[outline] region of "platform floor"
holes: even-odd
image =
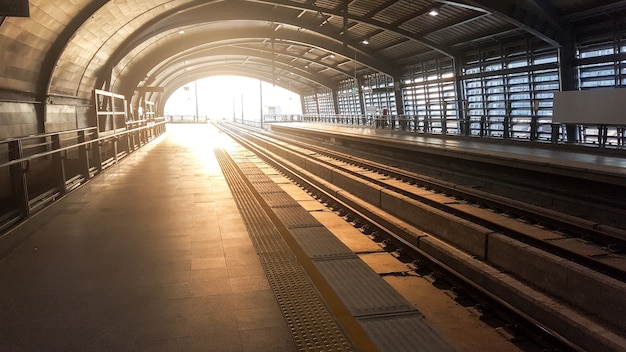
[[[0,351],[277,351],[284,352],[297,351],[300,343],[278,303],[237,202],[237,193],[233,194],[214,151],[215,146],[228,148],[234,144],[210,125],[168,126],[168,133],[133,153],[85,185],[17,228],[28,238],[7,256],[0,259]],[[335,235],[425,316],[426,320],[460,351],[471,352],[488,350],[519,352],[518,347],[501,337],[491,323],[483,322],[469,310],[452,299],[429,279],[413,272],[378,245],[270,167],[256,160],[279,186]],[[243,152],[243,157],[252,163],[251,153]],[[407,275],[387,275],[406,271]]]
[[[61,201],[34,217],[28,226],[31,234],[27,241],[0,261],[0,351],[16,351],[296,351],[296,346],[262,268],[237,207],[212,150],[218,139],[205,135],[178,135],[170,133],[137,151]]]
[[[436,148],[461,155],[470,154],[499,158],[516,160],[530,163],[551,165],[556,168],[567,168],[583,170],[593,170],[600,173],[613,175],[626,176],[626,150],[607,150],[591,147],[582,147],[574,149],[567,145],[556,145],[515,141],[508,142],[496,139],[478,138],[471,138],[452,136],[431,135],[398,131],[386,129],[380,129],[343,125],[338,125],[315,123],[278,123],[279,126],[322,131],[331,133],[350,134],[365,137],[371,137],[408,142],[418,147]]]

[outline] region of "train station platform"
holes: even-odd
[[[561,145],[483,138],[476,138],[452,135],[446,136],[434,134],[420,134],[396,130],[369,128],[360,126],[338,125],[315,123],[272,123],[270,128],[276,131],[289,131],[317,136],[333,137],[337,139],[346,138],[365,140],[386,145],[394,144],[408,151],[417,150],[437,155],[450,156],[509,167],[524,168],[537,171],[545,171],[606,182],[626,186],[626,151],[569,145]]]
[[[296,346],[263,271],[235,202],[212,152],[217,140],[203,133],[168,134],[143,147],[15,230],[25,232],[26,241],[0,261],[0,351],[296,351]]]
[[[307,244],[320,258],[317,265],[363,261],[351,274],[329,266],[344,293],[333,293],[298,268],[285,269],[284,262],[275,259],[278,245],[266,235],[276,229],[260,224],[258,206],[242,207],[240,192],[228,179],[218,149],[237,155],[239,159],[254,160],[253,156],[210,125],[168,126],[168,132],[135,152],[10,232],[24,239],[20,245],[0,260],[0,350],[23,351],[357,351],[453,351],[480,351],[487,345],[502,351],[518,351],[516,347],[434,287],[432,283],[416,275],[383,275],[409,270],[381,247],[261,161],[253,161],[305,210],[321,222],[315,227],[293,226],[294,231],[302,234],[312,229],[319,233],[331,227],[350,250],[346,253],[339,243],[311,242]],[[340,295],[361,295],[355,303],[336,303]],[[368,287],[362,275],[382,282]],[[291,266],[306,266],[297,254]],[[278,267],[268,271],[266,261],[277,261]],[[270,200],[275,204],[286,198],[278,195]],[[350,312],[361,311],[358,323]],[[309,218],[287,215],[297,221]],[[281,291],[281,281],[289,281]],[[390,324],[390,317],[400,317]],[[363,262],[373,268],[365,270]],[[383,335],[390,330],[396,335]],[[278,204],[278,212],[286,209]]]

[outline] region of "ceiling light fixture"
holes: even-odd
[[[177,33],[181,35],[185,33],[185,31],[183,30],[181,30]]]
[[[369,43],[368,39],[363,39],[362,42],[362,44],[366,45],[370,44]]]
[[[439,15],[440,6],[434,6],[436,7],[432,7],[428,12],[429,15],[434,17]]]

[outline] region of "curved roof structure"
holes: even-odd
[[[126,96],[165,102],[166,95],[190,80],[214,75],[233,74],[263,79],[301,94],[324,87],[334,88],[343,80],[373,72],[396,76],[400,67],[435,56],[457,57],[459,53],[488,42],[509,40],[513,37],[535,37],[554,47],[565,45],[574,36],[590,36],[602,29],[603,23],[622,21],[626,12],[626,1],[592,0],[399,0],[273,0],[74,0],[70,1],[30,0],[30,17],[0,17],[0,45],[3,63],[0,67],[0,100],[47,102],[66,99],[89,101],[95,88],[109,90]],[[155,87],[164,88],[166,94],[156,91]]]

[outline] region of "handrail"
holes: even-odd
[[[43,157],[76,148],[81,146],[85,146],[93,143],[102,141],[110,139],[116,137],[120,135],[128,134],[132,132],[142,130],[147,128],[151,128],[156,125],[166,124],[165,120],[160,122],[156,123],[131,129],[130,130],[126,129],[124,131],[115,133],[109,134],[103,137],[99,137],[85,142],[81,142],[70,146],[58,148],[53,150],[34,154],[29,156],[18,159],[15,159],[0,165],[0,168],[18,164],[24,162],[28,162],[31,160]],[[63,131],[57,133],[45,134],[48,136],[56,135],[70,131]],[[76,132],[85,131],[93,128],[88,128],[85,129],[72,130]],[[39,138],[39,135],[31,137],[34,138]],[[20,138],[13,140],[19,140]]]
[[[96,127],[88,127],[84,128],[69,130],[65,130],[57,132],[51,132],[34,135],[21,136],[15,137],[11,137],[3,139],[0,140],[0,143],[9,142],[22,139],[41,138],[49,137],[60,134],[76,133],[77,132],[91,130],[95,130],[98,128]]]
[[[0,196],[2,200],[0,207],[0,234],[9,228],[56,201],[72,190],[76,189],[104,170],[165,132],[166,118],[157,118],[150,121],[137,122],[126,125],[126,128],[108,133],[101,133],[94,127],[62,131],[2,140],[2,153],[1,157],[4,161],[0,166]],[[25,157],[31,150],[40,152]],[[36,143],[40,140],[46,139],[45,143]],[[0,243],[0,257],[2,250],[2,243]],[[27,141],[35,140],[34,144]]]
[[[585,124],[575,125],[575,129],[569,129],[567,125],[559,123],[552,123],[551,116],[535,115],[485,115],[479,116],[471,115],[464,119],[454,115],[431,116],[427,115],[382,115],[378,114],[304,114],[301,121],[345,125],[352,125],[370,128],[392,129],[410,132],[423,133],[431,133],[447,135],[457,135],[514,140],[528,140],[542,142],[573,144],[584,146],[596,146],[602,148],[611,147],[622,150],[626,148],[626,126],[619,125]]]

